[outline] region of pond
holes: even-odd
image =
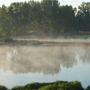
[[[90,83],[90,46],[88,45],[80,45],[82,46],[74,45],[76,46],[70,45],[50,45],[42,46],[44,45],[36,46],[9,46],[5,45],[7,46],[0,46],[0,85],[3,85],[9,88],[12,88],[13,86],[20,85],[24,85],[28,83],[37,82],[49,82],[62,80],[65,81],[79,81],[82,83],[83,87],[87,87]]]

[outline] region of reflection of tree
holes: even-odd
[[[90,57],[89,53],[90,55],[90,47],[72,47],[68,46],[64,47],[66,46],[61,47],[57,46],[59,47],[53,46],[55,47],[51,47],[47,46],[49,47],[43,46],[38,47],[30,46],[22,46],[18,47],[20,46],[8,47],[2,46],[1,48],[0,46],[0,51],[3,51],[1,52],[0,53],[0,68],[6,70],[10,70],[15,73],[24,73],[33,72],[31,73],[38,72],[43,72],[45,74],[54,74],[59,72],[61,68],[61,67],[65,67],[68,68],[73,67],[73,65],[77,64],[77,63],[76,55],[79,54],[77,55],[81,58],[79,59],[85,62],[89,62]]]
[[[88,63],[86,62],[90,62],[90,47],[82,47],[78,50],[77,54],[79,55],[80,60],[83,60],[81,61]]]

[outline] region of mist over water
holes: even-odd
[[[35,82],[37,81],[44,82],[58,80],[78,80],[82,82],[84,86],[89,85],[90,81],[85,82],[87,81],[85,80],[89,80],[85,78],[90,78],[90,65],[90,47],[88,46],[69,46],[65,45],[67,46],[0,46],[0,81],[1,79],[0,84],[3,84],[9,87],[11,87],[19,84],[20,85],[25,84],[29,82]],[[83,74],[83,75],[79,77],[80,73],[87,73],[85,74],[87,75]],[[70,78],[70,77],[74,77],[75,78]],[[6,82],[10,82],[9,84]],[[78,77],[75,76],[79,75],[78,76]],[[67,71],[70,70],[69,72]],[[83,79],[84,76],[84,81]],[[77,70],[77,74],[76,72]],[[32,78],[33,77],[35,78]]]

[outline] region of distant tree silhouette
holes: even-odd
[[[59,0],[43,0],[40,2],[33,1],[25,2],[19,2],[13,3],[9,6],[7,8],[4,4],[1,8],[0,6],[0,35],[2,36],[6,36],[4,37],[9,38],[14,35],[30,34],[33,33],[35,34],[40,33],[48,35],[49,34],[55,35],[71,33],[71,34],[75,33],[79,33],[81,31],[87,32],[86,31],[90,32],[90,2],[84,3],[83,3],[79,6],[78,10],[77,10],[71,6],[66,5],[62,7],[58,1]]]

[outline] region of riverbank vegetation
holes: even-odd
[[[28,2],[19,2],[11,3],[11,5],[9,6],[2,5],[0,8],[0,37],[6,38],[5,39],[6,41],[11,40],[11,37],[19,35],[44,35],[48,36],[53,35],[53,36],[68,35],[80,35],[84,34],[85,35],[90,34],[90,2],[84,2],[77,8],[73,8],[72,6],[64,5],[66,6],[61,6],[59,1],[57,0],[48,0],[34,1],[32,0]]]
[[[90,90],[90,86],[89,85],[86,89],[82,87],[81,83],[77,81],[70,82],[64,81],[55,81],[57,82],[43,83],[37,83],[39,82],[23,85],[25,86],[16,86],[9,90]],[[2,86],[0,86],[0,90],[8,90],[6,87]]]

